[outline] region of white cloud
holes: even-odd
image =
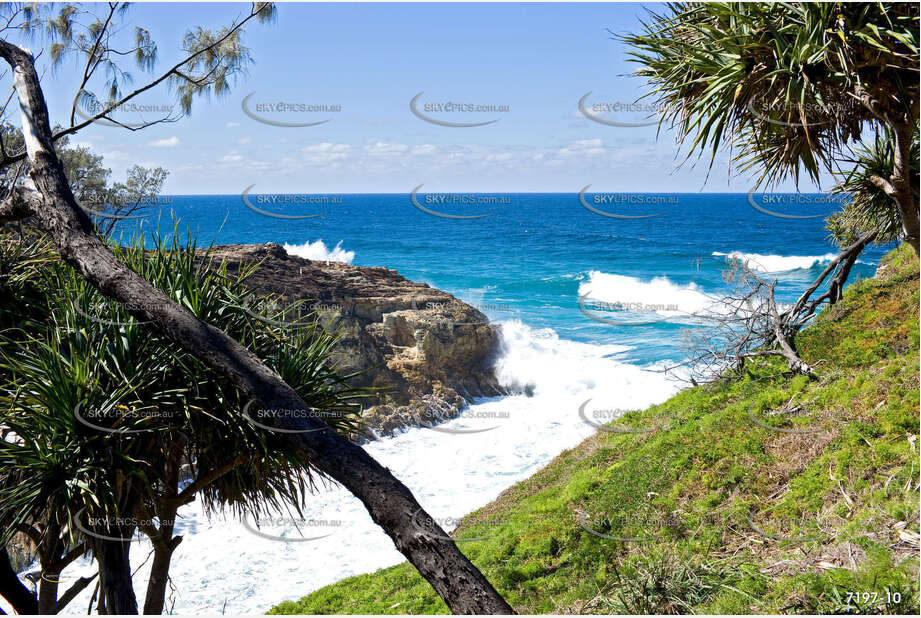
[[[224,163],[237,163],[243,161],[244,157],[240,155],[238,151],[234,150],[221,157],[220,161]]]
[[[434,145],[430,144],[423,144],[412,147],[411,154],[416,155],[427,155],[435,153],[437,149]]]
[[[248,144],[253,140],[249,137],[245,137],[236,141],[236,143],[240,145],[244,145]]]
[[[578,140],[571,142],[557,151],[556,156],[566,158],[583,156],[596,156],[605,154],[606,150],[600,137],[595,139]]]
[[[365,152],[370,156],[379,157],[392,157],[401,155],[406,153],[409,149],[408,145],[399,143],[370,140],[364,147]]]
[[[147,143],[148,146],[157,147],[174,147],[180,145],[180,139],[175,136],[159,140],[154,140]]]
[[[106,163],[122,161],[128,160],[129,156],[127,152],[119,150],[113,150],[109,151],[101,152],[96,152],[96,154],[101,154],[103,157]]]
[[[327,142],[302,147],[303,159],[314,164],[325,164],[336,163],[349,157],[352,150],[352,146],[348,144],[344,144]]]
[[[225,125],[226,128],[233,128],[239,126],[239,124],[240,123],[231,121],[232,122],[227,122]]]

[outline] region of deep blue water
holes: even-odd
[[[319,204],[316,197],[248,195],[248,203],[267,212],[288,215],[320,214],[316,217],[292,220],[260,214],[245,205],[241,195],[165,196],[145,219],[122,221],[117,229],[123,234],[139,228],[148,234],[158,223],[164,236],[172,231],[171,216],[197,237],[197,245],[271,242],[301,246],[321,240],[330,251],[340,242],[342,251],[354,252],[353,265],[390,267],[411,279],[428,283],[482,308],[492,320],[520,320],[533,329],[551,328],[562,338],[586,343],[619,344],[632,347],[617,358],[641,364],[682,357],[675,337],[689,323],[646,310],[629,314],[638,325],[612,325],[590,319],[579,309],[579,293],[610,303],[676,304],[684,311],[704,294],[717,295],[729,289],[721,276],[727,261],[713,252],[771,256],[751,259],[769,271],[762,276],[778,280],[778,298],[783,301],[792,301],[823,268],[822,256],[836,252],[823,227],[823,218],[793,219],[772,216],[753,208],[752,201],[780,214],[808,215],[826,213],[831,209],[821,196],[750,197],[745,194],[632,194],[616,205],[602,203],[590,192],[583,197],[590,206],[608,213],[657,216],[641,219],[612,218],[591,212],[580,201],[579,194],[490,194],[491,204],[463,203],[482,201],[485,194],[466,195],[460,203],[440,203],[430,195],[418,194],[417,201],[424,208],[452,215],[492,214],[473,220],[446,219],[418,209],[407,194],[343,195]],[[870,247],[852,272],[851,281],[873,275],[878,259],[890,248]],[[625,315],[592,305],[592,314],[618,318]]]

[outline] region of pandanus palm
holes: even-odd
[[[854,156],[848,160],[853,167],[843,175],[841,183],[834,188],[836,192],[846,196],[844,208],[828,219],[828,228],[834,238],[842,245],[852,244],[863,234],[873,231],[877,232],[877,242],[884,243],[898,240],[903,232],[901,216],[896,205],[879,187],[876,179],[888,177],[892,172],[894,164],[894,139],[891,131],[882,131],[856,149]],[[918,201],[919,171],[919,135],[917,128],[913,135],[910,153],[910,175],[914,199]]]
[[[247,400],[231,384],[130,316],[126,309],[108,300],[42,249],[26,255],[8,245],[1,258],[12,265],[0,282],[4,295],[0,317],[9,327],[0,339],[4,378],[0,387],[1,423],[9,435],[0,445],[0,521],[7,532],[32,529],[35,543],[46,543],[46,568],[61,571],[61,561],[91,550],[100,563],[102,605],[111,612],[131,611],[134,600],[126,543],[101,537],[130,538],[139,529],[154,545],[154,560],[144,607],[146,614],[162,612],[171,556],[180,539],[172,534],[177,509],[199,496],[206,509],[230,508],[238,514],[257,519],[268,512],[301,508],[313,485],[311,464],[280,446],[272,433],[259,426]],[[337,339],[304,315],[292,320],[292,308],[272,310],[272,302],[257,302],[245,282],[252,268],[233,276],[190,243],[181,247],[175,233],[169,246],[158,239],[148,252],[138,239],[114,250],[126,264],[197,315],[242,341],[280,374],[336,430],[346,435],[357,432],[360,390],[351,387],[327,358]],[[56,586],[47,583],[42,610],[58,604]],[[29,320],[12,298],[29,299]]]
[[[837,173],[842,165],[852,164],[852,149],[866,132],[884,135],[890,138],[892,165],[886,170],[867,171],[878,194],[891,201],[899,216],[902,237],[919,251],[919,203],[912,179],[912,136],[919,122],[919,5],[915,3],[803,3],[673,3],[661,14],[653,13],[639,34],[622,37],[632,49],[631,58],[641,65],[636,74],[648,78],[664,124],[676,129],[679,141],[691,144],[688,155],[709,153],[711,163],[722,146],[728,146],[740,170],[756,170],[761,182],[773,183],[791,176],[798,182],[802,173],[817,181],[823,171]]]

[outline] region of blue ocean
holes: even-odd
[[[302,257],[395,269],[410,279],[441,288],[478,307],[500,327],[502,346],[495,364],[496,378],[514,394],[473,401],[459,416],[434,428],[414,427],[362,447],[395,474],[446,529],[452,529],[462,516],[488,503],[513,484],[531,476],[561,453],[596,433],[600,423],[665,400],[688,384],[660,369],[683,359],[682,330],[707,326],[690,316],[732,288],[723,276],[731,260],[741,260],[765,279],[776,280],[780,302],[792,302],[834,256],[835,246],[827,240],[821,216],[830,208],[824,196],[723,194],[527,194],[277,195],[165,196],[141,218],[121,220],[116,233],[169,236],[177,219],[181,235],[194,234],[198,245],[275,242]],[[174,611],[185,613],[259,613],[284,599],[293,599],[343,578],[399,563],[405,560],[355,497],[342,487],[324,483],[303,509],[307,521],[338,522],[309,543],[278,542],[305,536],[295,520],[273,520],[256,535],[232,514],[210,514],[198,500],[180,510],[177,533],[184,535],[171,574],[182,585]],[[885,247],[870,247],[853,270],[851,280],[872,276]],[[148,541],[132,545],[132,561],[140,564],[139,583],[147,576]],[[89,589],[70,608],[86,607]],[[63,577],[77,578],[76,566]]]
[[[731,259],[741,260],[766,279],[776,280],[779,301],[792,302],[837,252],[824,229],[823,217],[835,204],[816,194],[697,194],[447,194],[270,195],[246,192],[235,195],[166,195],[141,218],[121,221],[117,229],[126,236],[139,230],[148,235],[158,226],[161,234],[170,235],[175,218],[180,230],[196,237],[198,245],[276,242],[301,257],[391,268],[411,279],[438,287],[481,309],[494,322],[518,321],[534,330],[551,329],[560,339],[589,344],[622,346],[617,360],[641,365],[681,359],[684,352],[677,343],[681,330],[693,326],[680,315],[693,312],[730,289],[723,277]],[[851,273],[851,282],[871,275],[888,247],[869,247]]]

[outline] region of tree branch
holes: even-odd
[[[769,306],[773,320],[773,328],[776,342],[780,347],[783,354],[788,360],[790,369],[795,372],[807,375],[812,375],[813,371],[811,367],[801,359],[790,344],[782,327],[782,322],[777,310],[774,292],[774,285],[770,286],[770,302]]]
[[[43,197],[36,210],[37,221],[53,240],[62,258],[103,294],[125,304],[136,318],[150,322],[159,333],[190,353],[264,407],[279,410],[302,411],[310,408],[298,394],[248,349],[222,331],[197,318],[122,263],[95,234],[91,222],[77,204],[54,149],[47,108],[30,53],[0,39],[0,55],[11,65],[22,114],[22,129],[35,186]],[[429,582],[454,613],[511,614],[513,610],[440,527],[422,508],[408,488],[360,447],[335,434],[329,426],[311,415],[287,414],[278,426],[295,433],[282,433],[277,439],[300,454],[322,473],[341,483],[363,502],[373,521],[382,527],[397,547]]]
[[[26,218],[35,213],[37,203],[40,203],[41,197],[39,193],[32,188],[21,185],[16,185],[12,188],[8,197],[0,203],[0,225],[21,220]]]
[[[889,181],[881,177],[874,174],[875,175],[870,175],[869,179],[872,184],[880,189],[889,197],[895,199],[897,195],[897,191]]]
[[[160,76],[143,86],[126,95],[103,110],[80,123],[54,133],[52,137],[52,142],[56,142],[63,137],[76,133],[99,119],[106,119],[113,122],[107,115],[125,103],[153,88],[174,75],[181,75],[180,71],[181,67],[198,57],[214,49],[220,45],[252,19],[258,15],[261,10],[260,5],[265,3],[254,3],[254,8],[250,14],[237,23],[232,24],[223,36],[177,63]],[[0,168],[27,158],[27,149],[22,152],[0,158]],[[5,45],[12,45],[5,41]]]
[[[53,614],[58,614],[81,592],[91,583],[96,579],[98,572],[91,575],[93,576],[79,578],[58,600],[51,612]]]
[[[221,476],[227,473],[251,459],[251,455],[242,455],[220,467],[212,470],[203,476],[197,479],[176,496],[167,500],[168,502],[176,501],[181,504],[185,504],[191,501],[199,490],[206,486]]]

